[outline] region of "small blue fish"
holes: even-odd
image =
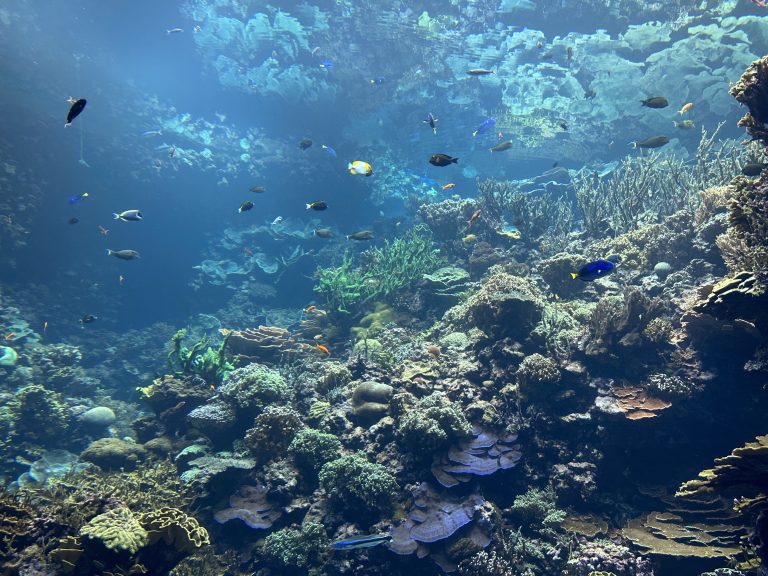
[[[348,550],[374,547],[380,544],[389,542],[393,539],[391,535],[373,534],[375,535],[360,535],[337,540],[333,542],[329,545],[330,548],[336,550]]]
[[[336,151],[332,148],[324,144],[320,147],[333,157],[336,159],[337,155]]]
[[[329,59],[324,59],[326,60],[321,61],[319,65],[321,68],[330,69],[333,67],[333,61]]]
[[[479,127],[472,133],[473,137],[484,134],[486,132],[495,125],[495,119],[491,118],[487,118],[487,119],[483,121]]]
[[[607,259],[601,259],[589,262],[583,266],[576,272],[572,272],[571,275],[572,279],[580,279],[583,281],[592,281],[610,274],[615,270],[617,264],[620,259],[617,255],[607,256]]]
[[[80,202],[83,199],[89,197],[89,192],[85,192],[78,195],[74,195],[69,197],[68,202],[73,205]]]

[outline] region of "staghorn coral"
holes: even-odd
[[[244,442],[253,454],[258,457],[261,462],[282,454],[287,448],[295,436],[304,426],[298,413],[289,407],[277,406],[267,406],[262,413],[255,418],[253,427],[246,431]]]
[[[78,535],[88,540],[100,542],[105,548],[117,553],[126,552],[130,555],[135,555],[140,549],[149,543],[149,535],[138,520],[127,507],[119,507],[108,511],[93,518],[79,530]]]
[[[348,513],[380,511],[389,509],[391,505],[391,500],[399,488],[395,479],[384,466],[368,462],[363,455],[358,454],[345,456],[326,463],[321,469],[319,475],[320,485],[325,491],[334,507]]]
[[[454,442],[471,439],[472,435],[472,428],[459,404],[451,402],[444,394],[436,392],[418,401],[410,393],[402,393],[395,396],[392,402],[398,421],[396,430],[397,438],[404,450],[419,458],[430,458],[435,451],[447,447]]]

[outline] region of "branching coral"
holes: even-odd
[[[397,436],[399,441],[408,452],[420,458],[432,456],[435,451],[448,446],[453,442],[470,439],[472,435],[472,429],[459,404],[451,402],[444,394],[436,393],[417,401],[412,395],[405,393],[394,397],[393,402],[399,415],[399,420],[397,428]]]
[[[280,406],[267,406],[264,411],[255,418],[253,427],[247,430],[244,441],[252,453],[264,460],[281,455],[291,442],[298,431],[304,426],[298,413],[288,407]]]
[[[392,241],[386,240],[383,247],[371,249],[362,255],[364,262],[361,266],[353,268],[352,258],[345,254],[341,265],[336,268],[318,269],[317,274],[317,283],[314,290],[323,296],[330,311],[341,313],[353,313],[359,305],[372,300],[384,299],[402,289],[411,285],[425,274],[432,272],[439,268],[442,260],[433,246],[431,233],[426,226],[421,225],[413,228],[402,236]]]
[[[327,545],[327,538],[322,524],[308,521],[302,525],[300,530],[284,528],[267,536],[264,542],[263,552],[266,557],[276,564],[285,568],[307,568],[319,555]]]
[[[288,448],[288,452],[293,454],[298,466],[315,474],[328,462],[337,458],[342,446],[340,441],[335,435],[326,433],[310,428],[305,428],[296,434]]]

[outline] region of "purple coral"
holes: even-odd
[[[514,467],[520,459],[522,455],[517,444],[513,444],[518,437],[512,433],[501,436],[489,431],[483,431],[475,426],[472,439],[451,447],[446,456],[436,458],[431,469],[436,479],[445,487],[451,487],[463,482],[469,481],[471,475],[490,475],[501,469],[508,469]]]

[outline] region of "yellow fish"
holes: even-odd
[[[462,241],[467,244],[475,242],[477,240],[477,236],[474,234],[467,234],[466,236],[462,238]]]
[[[348,169],[351,174],[355,175],[359,175],[370,176],[372,173],[372,168],[370,164],[366,162],[358,160],[356,160],[348,164]]]
[[[685,103],[679,111],[679,114],[682,115],[684,114],[692,108],[694,104],[691,102],[687,102],[689,103]]]

